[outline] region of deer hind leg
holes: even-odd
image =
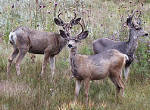
[[[125,86],[123,80],[122,80],[120,75],[116,76],[118,77],[110,77],[110,78],[116,87],[117,93],[117,98],[121,90],[121,96],[125,95],[124,94],[124,90]]]
[[[35,58],[37,57],[33,54],[30,54],[31,62],[34,63],[35,63]]]
[[[77,97],[78,97],[81,86],[81,80],[76,80],[75,91],[75,102],[77,102]]]
[[[84,82],[85,91],[86,99],[86,105],[88,105],[88,96],[90,85],[90,80],[89,79],[85,79]]]
[[[50,55],[49,56],[49,52],[45,52],[44,56],[44,60],[42,66],[42,67],[41,75],[42,77],[45,72],[47,63]]]
[[[131,67],[125,67],[124,72],[125,82],[127,82],[129,74],[130,68]]]
[[[21,74],[20,69],[20,65],[24,57],[28,51],[28,49],[19,49],[19,54],[16,61],[16,67],[17,75],[20,75]]]
[[[13,61],[16,57],[18,55],[19,51],[17,48],[16,49],[15,47],[13,52],[8,59],[7,70],[7,74],[9,74],[11,65]]]
[[[55,57],[50,57],[49,59],[50,63],[50,67],[52,75],[52,79],[53,78],[55,71]]]

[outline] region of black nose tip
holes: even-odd
[[[71,48],[73,46],[70,44],[68,44],[68,47]]]
[[[150,34],[146,33],[145,36],[148,36]]]

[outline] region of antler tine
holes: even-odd
[[[62,22],[63,21],[60,17],[61,13],[62,14],[61,11],[58,15],[58,20],[59,18]]]
[[[141,17],[142,12],[140,11],[139,10],[139,14],[137,18],[137,22],[140,26],[142,23],[142,21],[140,17]]]
[[[80,34],[84,31],[84,29],[83,25],[79,22],[80,27],[81,25],[82,30]]]
[[[76,19],[76,13],[74,11],[74,18],[72,19]]]
[[[141,17],[142,12],[140,10],[139,13],[138,18]]]
[[[131,17],[132,19],[135,14],[136,11],[137,13],[137,10],[133,10],[133,11],[130,17]]]

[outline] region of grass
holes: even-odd
[[[4,41],[0,46],[0,109],[3,110],[150,110],[150,93],[149,95],[150,88],[150,77],[149,73],[150,71],[149,64],[150,53],[146,53],[149,49],[148,45],[149,38],[140,38],[139,47],[136,53],[136,61],[132,65],[129,79],[125,89],[125,97],[121,98],[118,103],[115,95],[115,88],[111,81],[108,79],[101,81],[97,81],[91,82],[89,97],[89,103],[87,108],[85,104],[85,99],[84,90],[82,87],[79,95],[77,104],[73,103],[74,96],[74,92],[75,80],[71,78],[71,73],[69,67],[68,51],[65,47],[63,50],[56,58],[56,70],[53,81],[51,79],[51,75],[50,70],[48,65],[47,70],[43,78],[40,77],[43,55],[37,55],[34,63],[32,64],[29,54],[26,55],[22,63],[21,68],[21,75],[19,76],[16,75],[15,65],[13,64],[11,68],[11,72],[9,76],[6,74],[7,60],[8,57],[12,51],[12,46],[7,43],[8,39],[9,32],[17,27],[21,25],[25,25],[40,30],[53,31],[57,32],[59,29],[54,25],[53,21],[54,5],[54,1],[50,2],[46,0],[40,3],[46,4],[46,8],[38,10],[38,13],[35,13],[35,8],[34,1],[29,2],[26,0],[22,1],[14,2],[15,0],[6,1],[2,0],[0,3],[1,4],[0,9],[0,32],[4,33]],[[143,26],[146,31],[150,32],[150,19],[149,14],[150,8],[149,0],[145,2],[143,7],[141,7],[140,2],[134,1],[131,3],[127,1],[113,0],[92,0],[81,1],[83,0],[75,1],[65,0],[63,1],[57,1],[57,5],[56,16],[59,8],[63,10],[63,12],[68,11],[61,17],[67,21],[72,17],[72,11],[75,10],[78,16],[80,16],[84,19],[85,23],[85,27],[90,31],[89,37],[80,44],[79,49],[79,53],[86,54],[92,54],[92,41],[98,38],[112,36],[112,34],[117,35],[118,32],[120,41],[121,40],[127,39],[128,29],[122,25],[126,20],[128,10],[130,11],[133,9],[142,9],[143,13],[142,20],[144,21]],[[75,33],[78,33],[79,26],[75,26],[73,29]],[[14,8],[10,8],[13,3],[16,4]],[[114,36],[116,39],[119,37]],[[48,10],[50,14],[47,13]]]
[[[10,76],[6,75],[6,67],[8,54],[10,53],[11,49],[8,49],[7,44],[0,45],[3,49],[0,54],[0,62],[1,60],[0,69],[0,108],[3,110],[72,110],[113,110],[111,109],[120,110],[150,110],[150,93],[149,95],[150,87],[150,80],[143,80],[143,82],[133,79],[135,78],[130,78],[126,86],[125,93],[125,97],[121,98],[118,103],[115,96],[115,87],[109,79],[105,79],[104,81],[97,81],[91,82],[91,85],[89,95],[89,104],[87,109],[85,104],[85,100],[84,89],[82,88],[79,95],[77,104],[73,103],[74,93],[74,88],[75,84],[74,79],[71,79],[71,74],[68,68],[68,62],[65,62],[64,59],[66,53],[64,51],[66,51],[65,48],[60,55],[57,56],[56,65],[57,70],[56,71],[53,82],[51,80],[51,74],[49,68],[47,68],[47,72],[43,78],[40,77],[41,65],[43,56],[36,56],[36,63],[31,65],[31,61],[29,55],[26,56],[22,64],[21,69],[22,74],[17,77],[14,65],[12,66]]]

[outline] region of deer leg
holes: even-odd
[[[75,102],[77,102],[77,97],[78,97],[81,86],[81,80],[76,80],[75,91]]]
[[[44,60],[42,66],[41,76],[43,76],[44,72],[45,74],[46,67],[49,57],[49,52],[46,52],[44,55]]]
[[[110,78],[116,87],[117,93],[117,98],[121,90],[121,96],[125,95],[124,94],[124,90],[125,86],[123,80],[122,80],[120,75],[116,77],[110,77]]]
[[[15,57],[16,59],[17,54],[18,56],[19,50],[16,48],[14,48],[14,50],[10,57],[8,59],[7,70],[7,74],[9,74],[11,65],[14,59]]]
[[[30,56],[32,63],[35,63],[35,58],[37,57],[33,54],[30,54]]]
[[[90,83],[89,79],[85,79],[84,82],[85,91],[86,101],[86,105],[88,105],[88,95],[90,84]]]
[[[16,67],[17,75],[18,75],[22,74],[20,72],[20,65],[24,57],[28,50],[26,49],[19,49],[19,56],[17,58],[16,63]]]
[[[125,67],[124,72],[125,82],[127,82],[130,69],[130,67]]]
[[[55,57],[51,57],[49,58],[50,64],[50,70],[51,68],[52,78],[53,78],[55,70]]]

